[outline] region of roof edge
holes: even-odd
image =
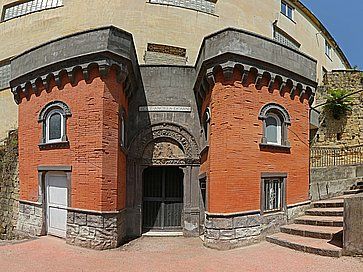
[[[347,70],[348,69],[352,69],[352,67],[349,61],[343,51],[339,46],[335,39],[333,37],[327,29],[320,20],[316,17],[312,11],[308,8],[299,0],[289,0],[294,4],[317,26],[331,43],[337,51],[339,56],[345,65]]]

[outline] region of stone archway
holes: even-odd
[[[184,199],[183,220],[182,225],[184,235],[193,236],[199,235],[200,229],[200,204],[198,176],[200,162],[198,145],[193,136],[184,128],[178,125],[170,123],[163,123],[150,126],[143,129],[133,140],[130,145],[128,152],[127,185],[127,192],[128,230],[128,235],[135,236],[141,235],[142,231],[142,215],[143,209],[142,205],[143,201],[143,173],[145,169],[152,167],[179,167],[184,173],[183,185],[184,191]]]
[[[184,128],[178,125],[169,123],[165,123],[161,124],[157,124],[144,129],[135,137],[131,143],[128,153],[131,159],[136,160],[145,159],[145,151],[149,144],[153,142],[157,144],[158,142],[161,148],[161,143],[160,139],[163,139],[167,141],[172,142],[178,146],[182,149],[184,154],[184,158],[175,158],[169,161],[170,164],[190,164],[194,163],[199,164],[199,149],[197,144],[193,136]],[[166,164],[161,161],[159,163],[156,157],[152,162],[144,162],[147,164]]]

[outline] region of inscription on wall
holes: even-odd
[[[185,106],[140,106],[139,108],[139,112],[191,112],[191,107]]]
[[[162,44],[148,43],[147,48],[148,51],[161,53],[173,55],[181,57],[186,57],[186,49],[174,46],[164,45]]]

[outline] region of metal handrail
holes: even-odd
[[[363,164],[363,145],[356,145],[358,146],[340,147],[312,147],[310,151],[310,161],[311,167],[320,167],[335,166],[350,165]]]

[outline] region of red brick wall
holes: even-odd
[[[297,96],[292,101],[288,92],[282,97],[277,89],[270,93],[267,87],[262,87],[259,91],[252,83],[245,87],[239,82],[234,80],[228,84],[222,84],[223,76],[218,73],[216,83],[211,93],[211,127],[209,157],[210,168],[208,185],[209,189],[209,212],[226,213],[256,210],[260,210],[260,185],[262,172],[284,172],[288,173],[287,182],[287,204],[299,203],[308,200],[309,178],[309,105],[306,99],[301,102]],[[261,108],[266,104],[273,102],[280,104],[289,112],[291,119],[291,124],[288,128],[288,139],[291,145],[290,154],[282,153],[271,150],[265,151],[260,150],[260,144],[263,131],[263,122],[257,118]]]
[[[42,165],[72,165],[71,184],[71,206],[77,208],[102,211],[120,209],[125,208],[125,156],[119,147],[119,109],[121,104],[127,111],[127,103],[123,93],[123,86],[115,82],[115,74],[112,70],[105,80],[100,79],[97,69],[92,69],[89,81],[82,80],[81,73],[77,73],[77,86],[72,86],[67,78],[63,78],[61,89],[54,85],[49,92],[43,90],[39,95],[31,94],[30,98],[23,98],[19,106],[19,163],[20,195],[21,199],[37,201],[38,189],[38,175],[37,166]],[[71,108],[72,116],[67,119],[67,135],[70,144],[69,148],[61,149],[40,150],[38,145],[42,135],[42,124],[37,122],[39,113],[46,104],[56,99],[64,102]]]

